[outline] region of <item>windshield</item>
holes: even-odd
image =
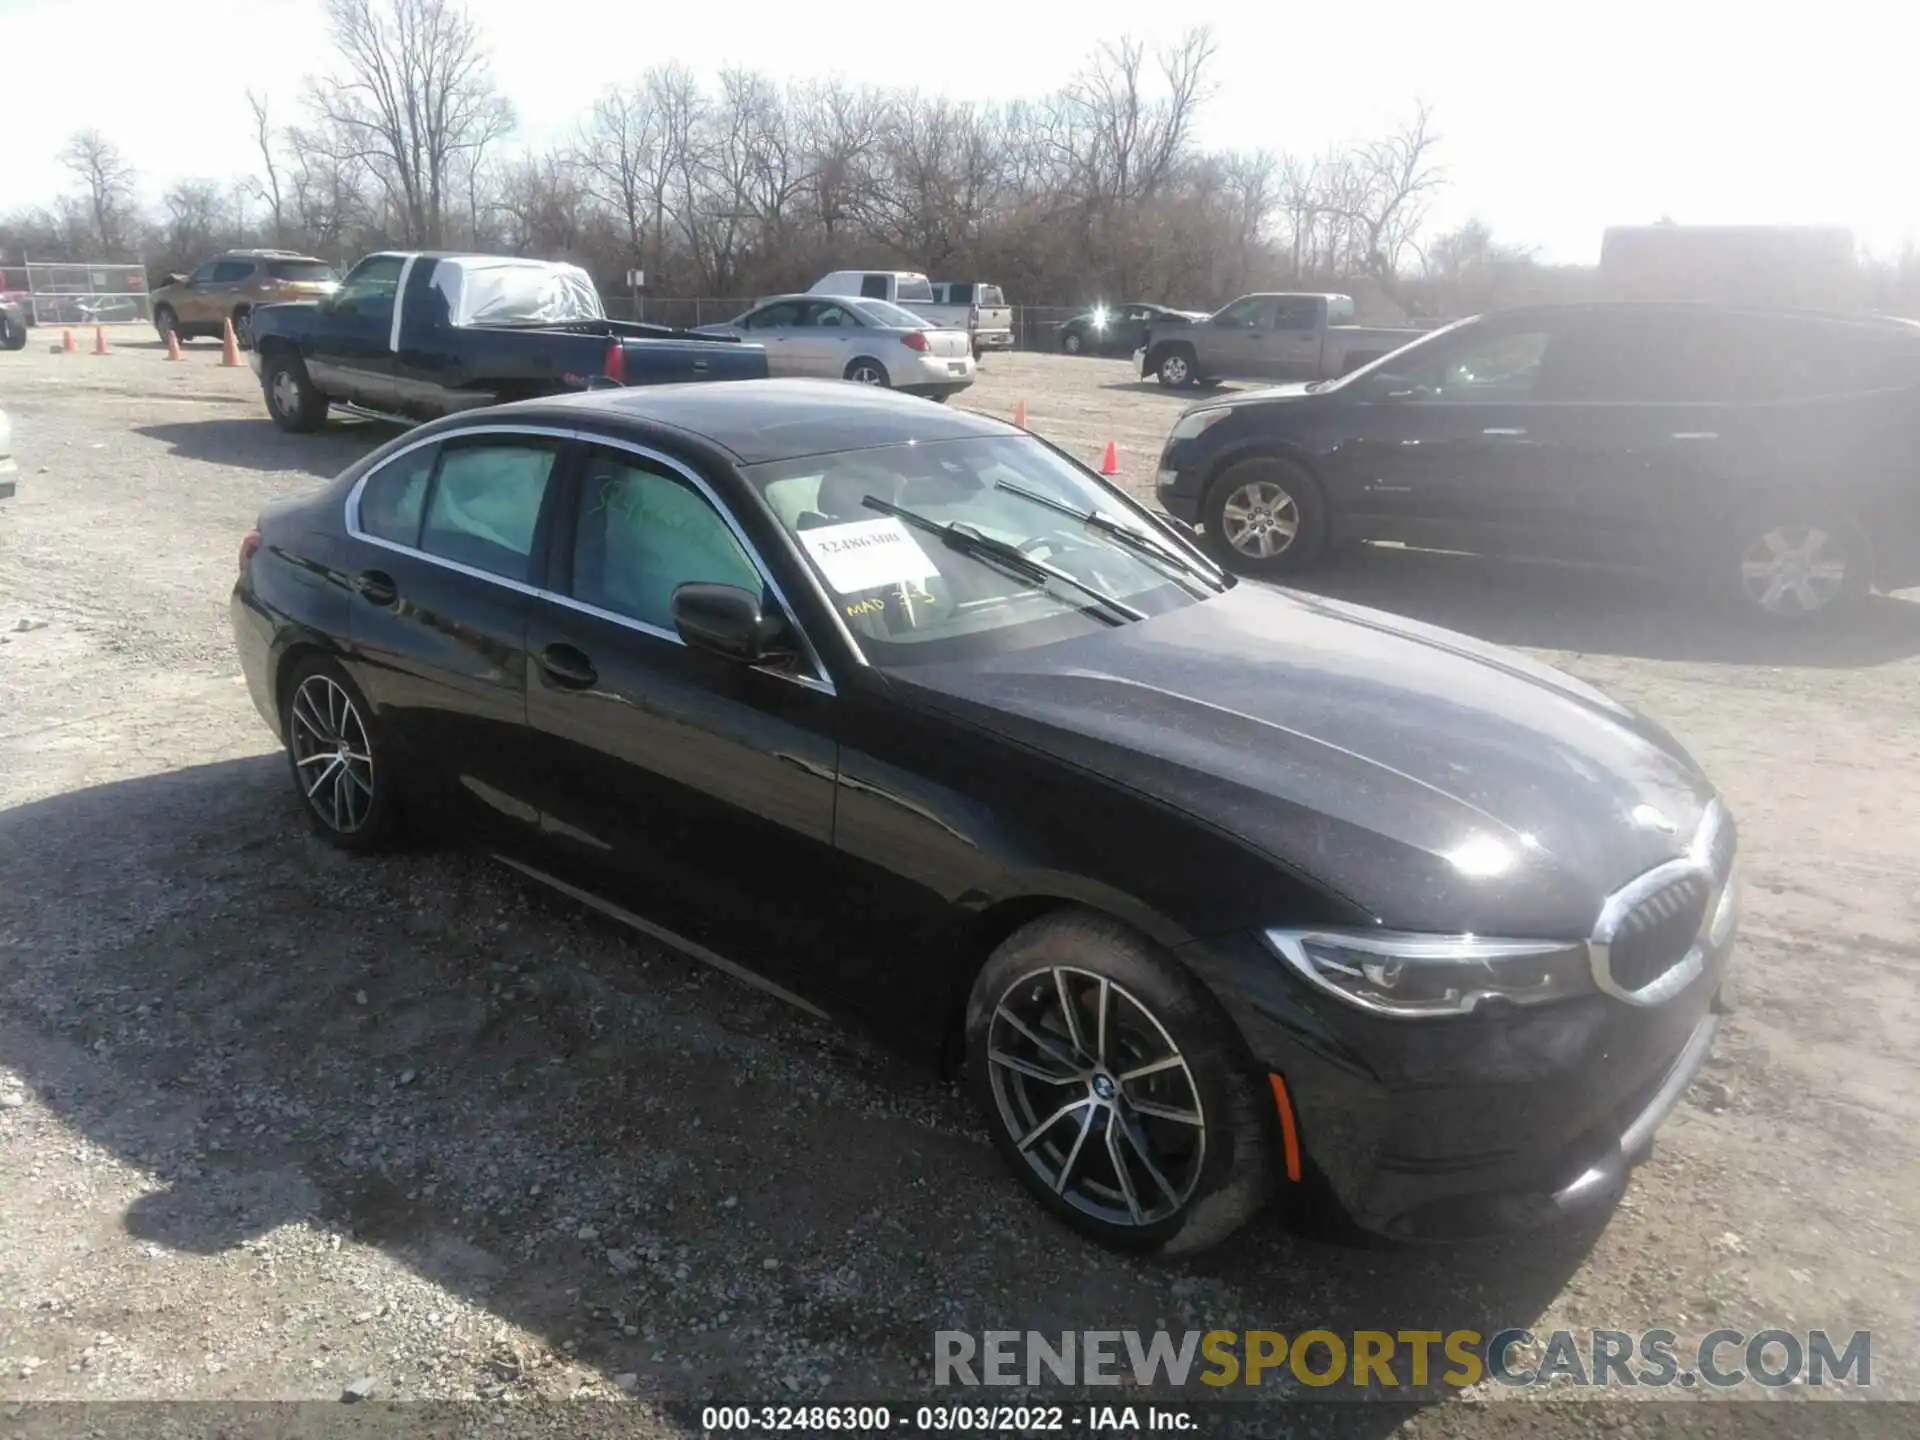
[[[743,469],[815,571],[868,660],[879,665],[922,663],[1039,644],[1101,628],[1130,611],[1147,616],[1193,603],[1225,587],[1213,566],[1109,488],[1033,437],[1006,436],[907,444],[761,464]],[[953,547],[919,521],[956,525],[985,538],[987,547],[1012,545],[1038,566],[1026,573],[1017,559]],[[913,516],[910,522],[866,503],[869,497]],[[1064,575],[1041,577],[1042,566]]]
[[[890,302],[873,299],[858,299],[847,302],[866,319],[878,326],[889,328],[923,329],[932,328],[931,323],[923,317]]]
[[[451,323],[463,325],[557,324],[605,318],[596,289],[585,271],[571,265],[535,261],[475,263],[451,260],[438,263],[430,283],[448,299]]]

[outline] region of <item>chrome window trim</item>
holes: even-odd
[[[1711,937],[1730,877],[1715,874],[1712,862],[1714,847],[1727,818],[1724,807],[1717,798],[1710,800],[1684,856],[1655,867],[1632,879],[1606,898],[1587,945],[1594,982],[1602,992],[1630,1004],[1643,1007],[1657,1005],[1679,993],[1703,972],[1708,954],[1715,947]],[[1637,904],[1668,885],[1687,878],[1704,878],[1709,889],[1700,929],[1689,949],[1677,963],[1636,991],[1620,984],[1612,976],[1609,949],[1622,923]]]
[[[367,533],[360,524],[360,497],[370,480],[403,457],[426,446],[477,435],[540,437],[605,446],[637,455],[685,480],[714,508],[788,618],[801,644],[812,674],[798,674],[763,665],[752,667],[757,671],[827,695],[838,694],[817,650],[781,586],[731,511],[702,476],[681,461],[637,442],[595,432],[527,424],[488,424],[453,428],[412,440],[368,468],[354,483],[342,509],[346,531],[352,539],[567,608],[684,648],[686,643],[676,632],[545,589]]]

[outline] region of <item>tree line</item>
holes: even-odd
[[[645,270],[649,295],[743,296],[804,287],[828,269],[874,265],[998,283],[1015,304],[1062,305],[1141,299],[1206,308],[1249,290],[1336,287],[1356,292],[1365,308],[1444,316],[1516,301],[1579,298],[1592,271],[1542,265],[1477,222],[1432,234],[1428,209],[1447,183],[1433,109],[1416,101],[1390,132],[1308,155],[1275,148],[1205,149],[1195,131],[1211,93],[1216,41],[1203,27],[1156,51],[1127,38],[1097,46],[1052,94],[991,104],[835,80],[787,82],[737,69],[705,82],[680,63],[661,64],[597,96],[565,140],[542,150],[515,144],[516,113],[491,72],[486,38],[457,0],[326,0],[331,66],[290,99],[247,93],[257,164],[247,176],[177,180],[151,209],[139,203],[139,178],[112,139],[92,129],[75,134],[61,155],[75,185],[51,204],[0,218],[0,256],[145,261],[157,279],[231,245],[300,249],[342,265],[375,248],[448,246],[574,260],[617,296],[629,268]],[[1920,280],[1920,263],[1897,267],[1902,287]]]

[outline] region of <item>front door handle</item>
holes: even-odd
[[[556,683],[566,688],[582,689],[590,687],[597,682],[597,671],[588,657],[573,646],[556,642],[545,647],[536,658],[543,671]]]
[[[354,580],[354,588],[367,602],[380,607],[392,607],[397,601],[397,588],[391,576],[379,570],[368,570],[360,573]]]

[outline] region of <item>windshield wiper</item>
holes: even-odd
[[[1147,614],[1062,570],[1027,555],[1016,546],[956,522],[940,522],[870,495],[863,497],[864,505],[938,537],[948,548],[999,564],[1038,586],[1049,579],[1077,590],[1125,621],[1143,621]]]
[[[1023,486],[1002,480],[995,480],[995,488],[1079,521],[1087,526],[1113,538],[1142,556],[1160,560],[1217,588],[1223,588],[1215,577],[1177,552],[1164,546],[1152,537],[1093,510],[1081,511],[1066,503]]]

